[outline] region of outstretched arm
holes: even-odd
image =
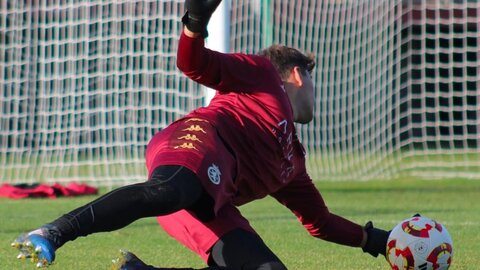
[[[349,246],[360,247],[365,244],[366,236],[362,226],[361,226],[334,214],[329,211],[321,195],[314,185],[306,173],[303,176],[299,177],[288,185],[275,193],[272,196],[292,211],[296,215],[299,220],[312,236],[323,239],[327,241]]]
[[[389,232],[373,227],[373,223],[369,222],[363,227],[344,218],[329,212],[325,204],[321,195],[314,185],[309,176],[305,173],[304,175],[299,177],[288,185],[272,195],[276,199],[292,211],[312,236],[339,244],[356,247],[361,247],[363,251],[368,253],[375,257],[381,254],[385,256],[386,248],[386,244]]]

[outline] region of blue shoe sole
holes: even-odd
[[[52,264],[55,258],[55,249],[52,245],[49,240],[39,235],[22,235],[15,240],[12,244],[12,246],[20,251],[20,254],[16,257],[19,259],[29,259],[39,267],[46,267],[51,264]]]

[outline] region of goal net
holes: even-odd
[[[389,179],[410,176],[432,178],[480,178],[480,40],[480,4],[476,1],[405,1],[303,0],[295,1],[273,0],[228,0],[231,21],[229,38],[231,51],[253,53],[273,43],[282,43],[314,54],[318,63],[313,75],[316,86],[316,101],[315,120],[307,126],[298,126],[301,139],[307,150],[308,167],[314,179]],[[182,29],[183,1],[151,0],[113,1],[28,1],[8,0],[0,3],[0,183],[77,181],[102,186],[112,186],[145,180],[144,150],[152,135],[191,110],[206,104],[205,93],[201,87],[187,79],[176,69],[175,60],[178,38]]]

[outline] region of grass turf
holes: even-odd
[[[339,214],[361,224],[373,219],[375,225],[382,228],[390,229],[399,221],[417,212],[435,219],[445,225],[451,234],[454,244],[453,270],[470,269],[477,269],[480,264],[478,253],[480,249],[480,206],[477,202],[480,192],[480,181],[472,180],[403,180],[393,181],[344,182],[317,182],[318,187],[332,212]],[[388,265],[383,258],[375,259],[357,249],[336,245],[310,237],[290,212],[270,197],[241,207],[242,212],[275,253],[282,259],[289,269],[353,269],[389,269]],[[68,243],[57,251],[57,261],[48,269],[109,269],[111,260],[117,256],[119,249],[128,249],[150,264],[161,266],[178,267],[204,267],[203,262],[198,257],[170,238],[159,228],[153,218],[138,221],[125,228],[114,232],[93,235]],[[81,197],[77,198],[8,200],[0,198],[0,269],[36,269],[31,263],[15,259],[17,252],[9,246],[12,240],[20,234],[51,220],[66,212],[91,200],[96,197]]]

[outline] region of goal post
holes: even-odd
[[[212,15],[208,27],[209,36],[205,42],[205,46],[210,49],[221,52],[226,53],[230,53],[230,20],[231,22],[230,13],[230,1],[222,1]],[[215,90],[210,88],[204,87],[204,91],[206,91],[206,106],[208,104],[215,94]]]
[[[311,124],[298,126],[299,136],[307,151],[307,163],[313,179],[345,180],[392,179],[403,177],[480,179],[480,1],[328,0],[323,1],[311,0],[230,0],[224,10],[229,22],[225,38],[228,51],[254,53],[273,43],[281,43],[315,55],[317,65],[312,75],[316,88],[315,119]],[[144,150],[152,135],[188,112],[207,103],[208,98],[202,87],[187,79],[177,70],[175,62],[178,38],[182,30],[183,1],[164,0],[100,1],[26,1],[0,1],[0,183],[65,182],[78,181],[100,186],[113,186],[145,180]],[[219,45],[212,38],[212,33],[207,42],[208,46]]]

